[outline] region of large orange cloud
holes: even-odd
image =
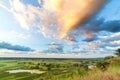
[[[67,37],[70,36],[69,32],[73,30],[78,28],[78,27],[86,22],[92,18],[103,6],[106,2],[108,0],[44,0],[44,2],[42,8],[36,7],[32,5],[27,5],[23,4],[20,0],[13,1],[15,0],[11,0],[11,9],[13,14],[19,22],[23,28],[28,29],[29,31],[29,26],[35,25],[39,29],[42,34],[46,36],[47,35],[52,35],[56,38],[61,39],[69,38]],[[83,35],[84,35],[89,38],[92,38],[93,36],[94,35],[90,34],[90,31],[88,30],[84,30]]]
[[[54,11],[56,14],[57,15],[58,29],[60,31],[60,35],[59,38],[62,39],[66,37],[67,37],[67,33],[71,30],[77,27],[77,25],[81,24],[87,21],[88,20],[94,15],[98,12],[107,0],[47,0],[45,1],[45,5],[44,7],[49,10],[52,11]]]

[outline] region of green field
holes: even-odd
[[[119,78],[117,79],[105,79],[108,80],[120,80],[120,77],[117,76],[120,76],[120,64],[118,64],[120,61],[120,59],[115,58],[115,59],[100,60],[92,59],[84,59],[86,60],[78,59],[1,59],[0,62],[0,80],[105,80],[103,79],[94,79],[94,77],[98,77],[97,78],[104,74],[108,76],[111,75],[116,78]],[[32,74],[27,72],[13,73],[6,72],[6,71],[11,70],[19,70],[17,69],[30,70],[36,70],[45,71],[45,73],[40,74],[34,73]],[[103,64],[106,60],[106,62],[110,62],[110,60],[114,62],[108,66],[104,65],[105,67],[100,66],[102,65],[98,65],[98,67],[94,67],[93,69],[89,69],[88,67],[89,65],[96,66],[99,62],[99,64]],[[92,72],[92,76],[91,74]]]

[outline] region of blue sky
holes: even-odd
[[[61,23],[63,23],[55,20],[57,19],[61,19],[61,17],[57,16],[60,13],[55,12],[56,6],[55,9],[50,5],[55,3],[48,4],[49,0],[1,0],[0,3],[0,52],[0,57],[11,57],[15,56],[30,57],[34,56],[35,57],[63,57],[67,58],[72,57],[76,58],[89,57],[102,57],[110,55],[113,55],[114,51],[115,50],[120,47],[120,5],[120,1],[118,0],[108,0],[108,3],[104,2],[104,6],[102,3],[103,8],[100,9],[102,10],[97,10],[97,14],[95,14],[83,24],[81,26],[81,24],[67,32],[65,34],[67,33],[67,37],[63,38],[65,39],[60,39],[58,35],[64,34],[63,32],[62,34],[62,29],[59,29],[62,27]],[[52,54],[51,48],[51,47],[55,49],[55,53],[54,50]],[[69,6],[66,6],[65,9],[69,10]],[[79,10],[75,8],[73,3],[73,9],[77,10]],[[65,12],[63,10],[63,15],[67,16],[66,15]],[[95,10],[91,10],[91,12],[94,11]],[[59,46],[59,45],[63,45],[64,46]],[[81,4],[82,6],[82,1]],[[79,14],[78,17],[79,19]]]

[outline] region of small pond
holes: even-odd
[[[45,73],[45,71],[35,70],[27,70],[20,69],[16,70],[11,70],[5,71],[11,73],[16,73],[27,72],[33,74],[33,73],[40,74]]]

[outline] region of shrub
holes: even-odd
[[[114,58],[114,56],[108,56],[104,58],[106,59],[105,60]]]
[[[107,70],[107,69],[109,65],[110,64],[106,61],[101,61],[97,62],[96,66],[101,70],[103,71]]]

